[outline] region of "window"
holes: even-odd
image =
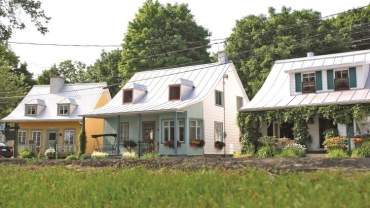
[[[58,104],[58,115],[60,116],[64,116],[69,115],[70,107],[70,105],[68,104]]]
[[[169,87],[169,100],[179,100],[180,98],[180,85],[173,85]]]
[[[73,145],[75,140],[75,130],[71,129],[67,130],[65,130],[64,133],[64,144],[67,145]]]
[[[32,134],[32,139],[33,143],[36,147],[40,147],[41,145],[41,131],[33,131]]]
[[[190,134],[189,132],[190,136],[190,140],[201,140],[202,138],[201,131],[202,133],[202,121],[200,120],[190,120],[190,126],[189,124],[190,130],[189,128]]]
[[[223,122],[214,122],[214,137],[215,141],[222,141],[223,143]]]
[[[216,90],[215,93],[215,104],[218,106],[223,106],[224,102],[223,101],[223,92],[221,91]]]
[[[19,145],[26,145],[26,131],[24,130],[18,130],[18,139]]]
[[[37,114],[37,105],[27,105],[25,106],[26,110],[26,115],[31,116],[33,116]]]
[[[121,125],[121,130],[120,128],[121,133],[120,131],[121,139],[124,141],[128,141],[129,139],[129,123],[127,122],[122,122]]]
[[[173,141],[174,141],[175,135],[175,131],[174,120],[164,120],[163,123],[163,142],[172,140]],[[179,136],[179,140],[180,142],[184,142],[185,140],[185,133],[184,124],[184,120],[180,119],[178,120]]]
[[[133,99],[133,90],[131,89],[127,90],[124,90],[123,93],[123,103],[132,103]]]
[[[349,90],[349,81],[348,70],[343,70],[339,71],[335,71],[335,81],[334,79],[335,90]]]
[[[239,110],[242,106],[243,108],[243,98],[239,96],[236,97],[236,102],[237,110]]]
[[[312,93],[316,91],[315,74],[316,73],[305,73],[307,74],[303,74],[302,91],[304,93]]]

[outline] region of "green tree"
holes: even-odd
[[[321,20],[321,13],[310,10],[293,11],[289,8],[283,7],[280,13],[276,13],[274,8],[270,8],[268,16],[259,15],[261,16],[250,15],[238,21],[232,33],[227,42],[226,50],[230,58],[236,66],[248,96],[252,98],[260,88],[269,73],[274,61],[280,59],[292,58],[305,56],[307,52],[313,51],[316,54],[321,54],[346,51],[351,39],[341,33],[338,27],[329,20]]]
[[[133,21],[129,23],[128,31],[124,39],[123,45],[122,60],[120,66],[120,70],[123,78],[128,79],[134,72],[144,70],[162,67],[166,67],[183,64],[191,64],[195,62],[200,63],[207,63],[210,59],[207,51],[207,47],[201,47],[209,44],[208,36],[211,35],[206,29],[196,23],[191,12],[186,4],[162,5],[157,1],[147,0],[137,13]],[[199,47],[192,50],[186,50],[186,48]],[[168,52],[177,50],[182,52],[174,53]]]
[[[62,62],[61,61],[58,65],[54,64],[51,68],[48,69],[43,71],[41,75],[38,76],[37,81],[38,84],[49,84],[50,82],[50,77],[59,76],[63,77],[64,78],[66,82],[71,83],[84,82],[87,80],[86,69],[86,65],[78,61],[75,61],[67,60]]]
[[[87,68],[87,77],[89,81],[98,82],[105,82],[109,85],[113,85],[115,86],[110,87],[110,91],[112,95],[115,95],[118,91],[120,87],[119,85],[115,85],[116,84],[121,82],[122,81],[121,76],[119,72],[119,64],[121,60],[121,55],[122,51],[119,49],[117,49],[109,52],[103,51],[101,54],[99,59],[92,65]]]
[[[37,30],[44,34],[47,32],[47,28],[45,26],[51,18],[47,17],[44,11],[41,7],[41,2],[36,0],[0,0],[0,15],[1,19],[0,26],[0,41],[8,40],[11,36],[14,29],[25,29],[26,25],[23,20],[19,17],[21,13],[28,16],[33,24],[36,26]]]

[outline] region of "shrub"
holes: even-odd
[[[256,154],[256,157],[261,159],[271,157],[274,155],[274,151],[272,147],[270,146],[261,146],[263,147],[259,148]]]
[[[45,152],[44,154],[46,158],[47,157],[49,159],[55,158],[55,154],[56,152],[54,148],[48,148]]]
[[[248,142],[246,142],[243,146],[242,150],[241,155],[252,156],[255,154],[255,147],[252,143]]]
[[[284,147],[279,155],[279,156],[284,157],[304,157],[306,152],[306,147],[303,145],[295,143],[291,143]]]
[[[35,156],[33,152],[31,152],[27,149],[23,149],[23,150],[19,152],[19,156],[22,158],[34,158]]]
[[[336,137],[338,136],[338,132],[337,129],[329,129],[325,130],[322,134],[326,140],[328,138]]]
[[[357,158],[370,157],[370,141],[366,141],[368,142],[364,142],[361,146],[357,148],[352,152],[352,156],[353,158]]]
[[[347,152],[345,150],[341,149],[333,149],[329,150],[329,151],[327,155],[327,157],[332,158],[347,158],[348,156]]]
[[[346,138],[337,136],[338,137],[332,137],[326,138],[323,144],[325,148],[325,149],[330,150],[336,149],[340,149],[344,150],[347,149]]]
[[[258,145],[261,146],[270,146],[270,147],[274,146],[274,143],[275,145],[277,139],[274,137],[266,136],[262,136],[264,137],[260,137],[258,140]]]
[[[65,160],[70,160],[68,161],[73,160],[77,160],[80,158],[76,155],[70,155],[66,157]]]
[[[244,153],[243,151],[243,153],[238,151],[233,153],[233,158],[249,158],[253,156],[254,154],[254,152]]]
[[[81,154],[79,158],[81,160],[82,160],[90,159],[92,157],[90,155],[85,153],[86,154]]]
[[[95,151],[91,154],[91,158],[94,159],[104,159],[108,157],[109,156],[108,153],[96,151]]]
[[[152,159],[160,157],[159,156],[159,154],[155,152],[149,152],[145,153],[142,157],[142,159]]]
[[[136,158],[136,153],[134,151],[130,152],[131,151],[126,151],[122,153],[122,157],[128,159]]]

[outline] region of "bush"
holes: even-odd
[[[368,142],[365,142],[359,147],[354,150],[353,151],[351,156],[354,158],[359,158],[370,157],[370,141],[366,141]]]
[[[128,151],[126,151],[122,153],[122,157],[128,159],[136,158],[136,153],[134,151],[130,152]]]
[[[327,155],[328,158],[347,158],[348,156],[347,152],[345,150],[341,149],[333,149],[329,150],[329,151]]]
[[[323,135],[325,139],[330,138],[336,137],[338,136],[338,132],[337,129],[329,129],[325,130],[322,134]]]
[[[54,148],[48,148],[45,152],[44,154],[46,158],[47,157],[49,159],[55,158],[55,154],[56,152]]]
[[[70,155],[66,157],[65,160],[70,160],[68,161],[73,160],[77,160],[80,158],[76,155]]]
[[[271,157],[274,155],[274,151],[272,147],[270,146],[261,146],[263,147],[259,148],[256,154],[256,157],[261,159]]]
[[[36,155],[32,152],[31,152],[27,149],[23,149],[23,150],[19,152],[19,156],[22,158],[34,158],[35,156]]]
[[[152,159],[160,157],[159,156],[159,154],[155,152],[149,152],[147,153],[146,153],[140,158],[145,159]]]
[[[326,138],[323,144],[326,150],[340,149],[345,150],[347,149],[347,144],[346,138],[337,136],[338,137],[332,137]]]
[[[255,147],[252,143],[248,142],[245,142],[243,145],[243,146],[242,150],[241,155],[248,155],[253,156],[255,152]]]
[[[295,143],[291,143],[293,144],[288,144],[288,145],[284,147],[279,155],[279,156],[284,157],[304,157],[306,152],[306,147],[303,145]]]
[[[249,158],[253,156],[254,154],[254,152],[249,152],[247,153],[243,152],[243,153],[238,151],[233,153],[233,158]]]
[[[80,160],[84,160],[89,159],[92,157],[90,155],[85,153],[86,154],[81,154],[79,157]]]
[[[91,158],[94,159],[104,159],[108,157],[109,156],[108,153],[95,151],[91,154]]]

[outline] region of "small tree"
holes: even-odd
[[[79,154],[81,155],[85,153],[86,149],[86,139],[85,124],[85,118],[83,118],[83,122],[80,133],[79,138]]]

